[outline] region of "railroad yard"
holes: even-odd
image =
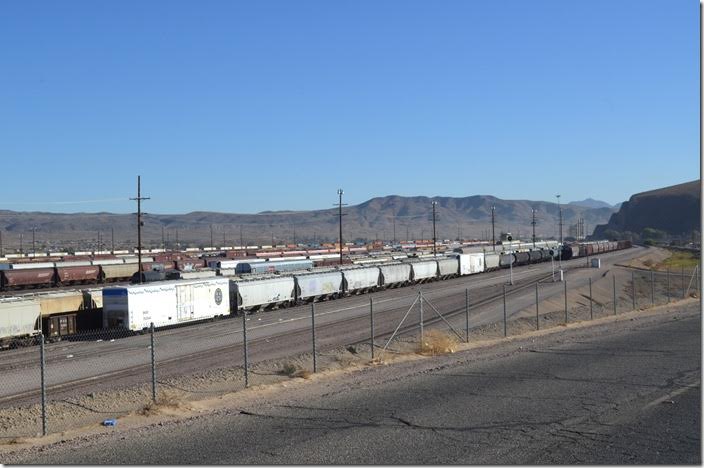
[[[399,326],[400,339],[388,348],[391,353],[402,352],[406,340],[413,341],[418,332],[417,310],[413,310],[410,319],[400,326],[401,320],[422,289],[426,306],[425,328],[464,330],[468,296],[470,340],[502,337],[503,291],[507,286],[507,332],[510,336],[535,327],[535,284],[539,282],[541,327],[549,328],[564,322],[564,286],[568,291],[569,321],[590,319],[588,301],[583,301],[590,278],[594,285],[593,316],[600,317],[612,314],[612,281],[618,282],[617,298],[619,314],[631,309],[630,286],[633,275],[630,269],[616,266],[643,255],[650,249],[634,248],[601,254],[601,268],[587,268],[585,258],[562,261],[566,282],[552,282],[552,263],[530,264],[513,269],[513,285],[507,285],[511,272],[504,269],[473,275],[325,301],[314,304],[318,358],[321,368],[335,368],[370,359],[369,350],[370,300],[374,310],[375,344],[378,354],[392,332]],[[139,409],[149,398],[150,335],[118,336],[108,336],[46,344],[46,374],[50,424],[53,431],[97,422],[108,413],[123,415]],[[176,392],[185,400],[244,388],[241,318],[234,317],[157,331],[155,335],[159,389],[166,394]],[[250,385],[261,385],[281,380],[284,366],[311,371],[311,308],[309,304],[247,315]],[[3,351],[3,383],[0,387],[0,430],[5,437],[33,436],[40,428],[37,346]],[[658,288],[657,303],[665,301],[664,288]],[[433,315],[431,307],[439,311],[447,322]],[[680,283],[672,280],[678,292]]]

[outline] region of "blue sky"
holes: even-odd
[[[595,197],[615,204],[636,192],[696,179],[699,173],[698,134],[698,1],[501,1],[266,1],[29,1],[3,2],[0,13],[0,151],[1,156],[0,209],[131,212],[136,174],[141,174],[150,213],[179,213],[197,210],[239,212],[330,207],[340,186],[351,204],[387,194],[461,196],[489,194],[503,198],[551,200],[560,192],[564,201]]]

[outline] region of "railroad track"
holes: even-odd
[[[93,385],[97,381],[111,379],[124,379],[141,375],[147,375],[150,369],[150,363],[145,363],[114,371],[105,372],[88,377],[68,381],[47,386],[47,393],[54,393],[69,390],[79,390]],[[157,366],[161,368],[188,360],[197,360],[211,357],[216,353],[230,354],[242,349],[242,343],[234,343],[227,345],[159,360]],[[307,340],[310,335],[310,330],[306,328],[292,331],[279,332],[253,339],[247,340],[250,348],[276,341],[283,338],[294,339],[301,337]],[[367,322],[369,316],[365,314],[360,316],[350,317],[327,323],[320,324],[316,326],[317,333],[322,335],[325,331],[334,327],[344,327],[359,321]],[[40,394],[40,389],[20,392],[0,397],[0,404],[6,404],[31,400],[35,401]],[[552,274],[544,274],[516,286],[507,292],[507,296],[519,293],[532,286],[537,282],[542,282],[551,278]],[[503,292],[498,292],[470,303],[471,309],[486,305],[503,298]],[[339,343],[320,348],[321,352],[325,350],[347,345],[367,344],[369,339],[352,341],[347,343]],[[443,311],[443,317],[448,318],[464,312],[464,306],[447,311]],[[398,334],[403,335],[418,329],[418,323],[399,328]],[[394,326],[389,330],[374,334],[376,339],[382,339],[390,337],[393,332]],[[424,321],[425,326],[430,326],[441,321],[437,316]],[[385,312],[386,314],[398,309],[392,309]],[[279,356],[261,361],[273,359],[279,359]]]

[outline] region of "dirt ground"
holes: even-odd
[[[656,267],[661,264],[672,255],[672,252],[662,248],[654,247],[650,247],[647,252],[640,256],[629,261],[617,265],[649,270]]]

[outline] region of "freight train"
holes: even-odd
[[[553,259],[589,255],[630,247],[630,241],[585,243],[561,247],[555,243],[530,250],[496,251],[469,251],[475,249],[460,249],[441,257],[426,256],[408,257],[398,255],[375,259],[375,263],[363,263],[369,260],[353,260],[359,263],[297,271],[285,271],[278,274],[221,276],[215,277],[215,270],[182,272],[182,275],[205,275],[209,276],[120,287],[110,286],[81,291],[38,294],[26,298],[18,297],[0,299],[0,344],[9,345],[43,332],[47,337],[59,337],[93,329],[119,327],[135,331],[147,327],[152,321],[158,326],[186,323],[244,311],[265,310],[438,280]],[[516,247],[505,245],[499,249]]]

